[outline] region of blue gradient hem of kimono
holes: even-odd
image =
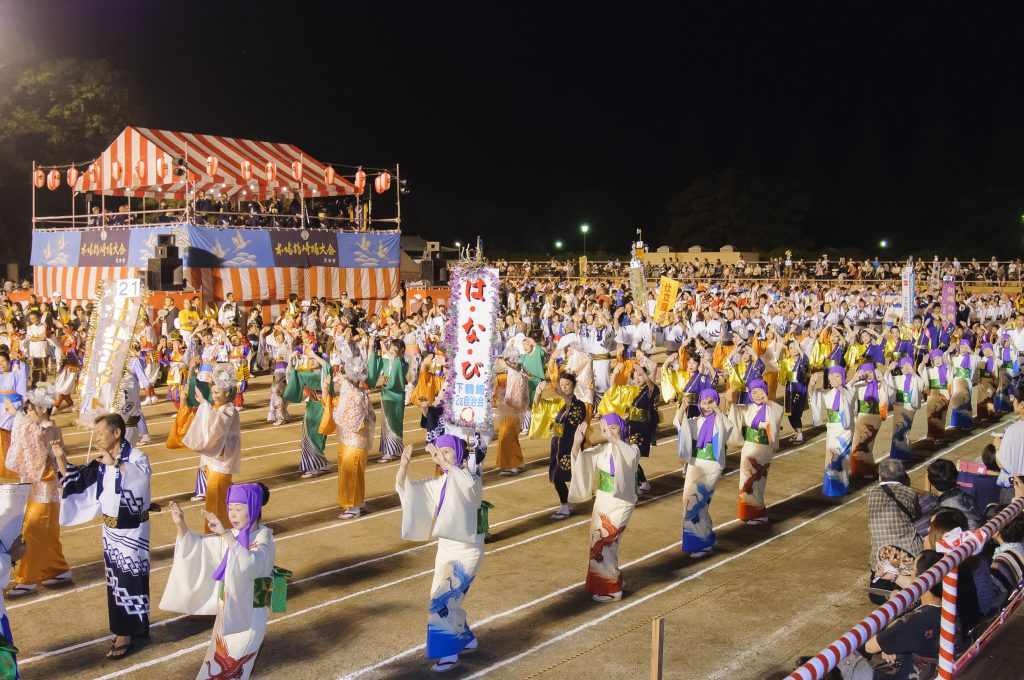
[[[849,493],[848,485],[842,478],[848,478],[848,474],[844,469],[844,462],[849,458],[849,448],[847,444],[846,452],[842,456],[828,465],[824,473],[822,489],[823,495],[830,497],[840,497],[845,496]]]
[[[912,450],[910,438],[910,431],[912,424],[913,416],[905,412],[897,412],[894,419],[892,438],[889,456],[894,459],[906,461],[910,459]]]
[[[457,654],[472,642],[475,638],[466,621],[465,612],[461,605],[476,575],[470,575],[460,562],[454,562],[452,576],[444,580],[448,585],[448,589],[430,599],[426,647],[426,657],[436,659]]]
[[[714,492],[714,487],[709,489],[701,483],[697,483],[696,502],[685,512],[681,551],[690,553],[709,549],[717,543],[717,536],[711,528],[710,516],[706,514],[706,510],[709,506]]]
[[[973,426],[973,417],[971,413],[971,403],[969,398],[965,405],[950,410],[950,417],[949,426],[954,428],[965,429],[971,429]]]

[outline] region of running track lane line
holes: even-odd
[[[385,555],[367,559],[341,568],[331,570],[290,582],[294,585],[354,569],[391,558],[418,551],[436,545],[436,540],[432,542],[418,545]],[[27,665],[42,659],[60,655],[109,640],[110,634],[100,638],[41,653],[20,661],[19,666]],[[493,549],[489,552],[500,552],[588,522],[588,519],[568,524],[564,524],[543,534]],[[401,583],[434,572],[432,568],[391,582],[346,595],[341,599],[349,599]],[[536,515],[548,512],[558,506],[551,506],[494,524],[495,527],[520,521]],[[160,627],[188,616],[180,615],[154,622],[149,628]],[[662,495],[650,498],[645,502],[651,502],[680,492],[682,490],[674,490]],[[650,478],[655,479],[678,473],[682,467]]]
[[[282,621],[292,617],[297,616],[362,595],[367,594],[433,573],[433,568],[415,574],[409,575],[388,583],[379,585],[295,612],[276,619],[272,619],[272,622]],[[589,516],[576,522],[565,524],[557,528],[487,552],[496,553],[504,551],[590,522]],[[208,641],[184,649],[154,660],[141,663],[121,671],[125,673],[157,664],[208,646]],[[297,583],[311,580],[393,556],[410,552],[428,547],[434,542],[396,552],[387,556],[376,558],[343,568],[300,579]],[[35,657],[31,657],[23,662],[23,664],[39,659],[53,656],[97,643],[106,641],[110,636],[105,637],[59,650],[43,653]],[[532,605],[534,603],[527,603],[507,612],[496,615],[474,624],[478,627]],[[790,449],[772,458],[780,458],[805,449],[819,442],[816,437],[813,441],[806,442],[798,447]],[[638,505],[649,503],[682,492],[681,488],[649,499],[642,500]],[[537,514],[541,514],[551,508],[546,508],[520,517],[498,523],[494,526],[515,521]],[[179,616],[171,619],[166,619],[151,626],[165,625],[170,622],[183,617]],[[558,591],[551,596],[556,595],[569,589],[579,586],[583,582],[579,582]],[[657,478],[678,473],[682,468],[677,469],[655,476]],[[400,656],[404,656],[424,648],[424,644],[408,651]],[[105,680],[116,677],[119,673],[114,673],[97,680]],[[737,519],[715,528],[720,528],[738,522]],[[730,476],[738,473],[738,468],[722,476]],[[784,502],[807,491],[803,491],[779,502]],[[658,446],[670,443],[670,439],[663,442]],[[623,566],[634,564],[639,560],[635,560]],[[639,559],[648,559],[648,555]],[[394,512],[399,509],[395,509],[388,512]],[[670,547],[676,547],[674,542]],[[816,486],[807,489],[813,490]],[[392,658],[387,663],[396,659]]]
[[[467,680],[481,676],[486,673],[513,662],[570,636],[647,600],[654,596],[661,594],[750,552],[755,549],[764,545],[852,503],[860,500],[866,493],[866,489],[855,498],[847,500],[842,504],[806,521],[795,527],[722,560],[640,599],[619,607],[598,619],[578,627],[507,659],[492,665],[464,679]],[[473,627],[479,628],[489,623],[540,603],[574,588],[582,586],[584,582],[580,581],[552,592],[546,595],[511,609],[476,622]],[[381,668],[425,648],[425,644],[408,649],[380,662],[343,676],[340,680],[353,680],[367,673]],[[956,449],[996,428],[1008,424],[1000,422],[978,433],[958,442],[948,449],[940,451],[910,470],[916,471],[933,460]],[[667,546],[624,564],[623,568],[633,565],[662,553],[679,548],[677,541]],[[772,507],[822,486],[818,484],[767,506]],[[713,527],[717,530],[738,523],[738,518]]]

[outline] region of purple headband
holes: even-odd
[[[945,356],[941,349],[933,349],[929,355],[929,359],[941,359]]]
[[[455,463],[456,467],[461,467],[465,454],[465,442],[459,438],[449,434],[437,436],[432,444],[438,448],[450,448],[454,450],[455,454]]]
[[[602,421],[611,426],[615,426],[619,427],[621,439],[625,440],[627,434],[625,421],[616,413],[609,413],[601,417]]]
[[[720,403],[720,398],[718,393],[715,389],[709,388],[705,388],[700,392],[698,401],[703,401],[706,399],[713,399],[717,405]]]
[[[248,548],[250,544],[250,530],[260,519],[263,503],[263,488],[258,484],[252,483],[234,484],[229,488],[227,496],[227,506],[233,503],[246,504],[249,518],[247,525],[240,530],[237,539],[240,544]],[[213,579],[217,581],[223,581],[227,565],[230,547],[225,553],[220,564],[214,574]]]
[[[842,382],[846,383],[846,372],[844,368],[840,366],[833,366],[828,369],[827,374],[838,374],[840,377]]]
[[[913,367],[913,360],[909,357],[903,357],[898,361],[898,366],[902,368],[903,367],[908,365]]]
[[[861,364],[858,370],[862,372],[873,372],[875,368],[874,362],[867,362],[862,364]]]
[[[748,390],[751,392],[756,389],[760,389],[767,394],[768,389],[766,384],[764,380],[760,379],[753,379],[749,384]]]

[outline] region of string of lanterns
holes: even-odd
[[[52,192],[61,186],[61,173],[56,167],[47,172],[40,167],[33,172],[33,185],[38,189],[47,188]],[[374,191],[379,194],[387,192],[391,186],[391,175],[386,169],[377,173],[374,178]],[[154,169],[157,181],[162,181],[166,179],[172,165],[171,161],[165,156],[157,156]],[[99,161],[89,164],[84,171],[84,178],[94,186],[99,184],[103,172]],[[116,160],[110,162],[109,169],[111,179],[114,184],[130,180],[121,163]],[[364,193],[367,181],[367,175],[360,166],[354,174],[352,183],[356,194]],[[147,161],[139,158],[132,169],[137,180],[142,183],[147,177]],[[65,179],[68,186],[73,188],[83,175],[75,165],[67,168]],[[300,160],[295,160],[290,165],[292,179],[301,183],[304,177],[304,163]],[[253,180],[252,162],[244,159],[240,164],[240,175],[246,184]],[[207,175],[214,178],[219,168],[219,157],[210,155],[205,158]],[[268,160],[265,166],[266,182],[271,183],[277,180],[277,163]],[[337,177],[335,168],[331,165],[325,165],[323,177],[324,183],[329,186],[333,185]],[[199,178],[191,171],[187,171],[188,181],[195,182]],[[179,169],[176,174],[180,176],[186,174]],[[178,165],[183,166],[183,162],[179,160]]]

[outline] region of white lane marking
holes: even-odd
[[[474,678],[520,659],[556,642],[629,609],[729,562],[827,515],[860,500],[867,493],[865,488],[858,496],[803,522],[795,527],[709,566],[638,600],[633,600],[602,617],[541,643],[533,648],[492,665],[468,677]],[[473,627],[478,628],[540,603],[583,585],[582,580],[551,592],[531,601],[474,623]],[[405,650],[377,663],[346,675],[340,680],[352,680],[372,671],[376,670],[425,648],[425,645],[418,645]],[[916,471],[933,460],[954,450],[983,434],[1005,424],[1000,423],[957,443],[948,449],[938,452],[912,469]],[[667,546],[624,564],[623,569],[665,552],[679,549],[679,541],[675,541]],[[771,508],[822,486],[818,484],[769,505]],[[717,530],[739,523],[737,518],[713,527]]]

